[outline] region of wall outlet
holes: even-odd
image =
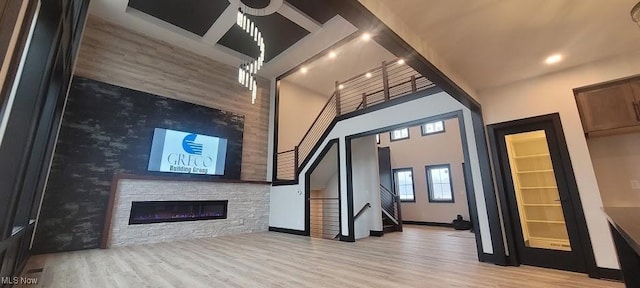
[[[640,190],[640,180],[636,179],[633,179],[629,182],[631,183],[631,188],[634,190]]]

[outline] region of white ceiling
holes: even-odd
[[[89,13],[147,36],[229,65],[236,66],[240,64],[241,58],[240,54],[216,43],[217,41],[235,21],[235,13],[224,13],[206,34],[202,37],[156,18],[128,7],[128,0],[92,0],[90,6]],[[268,78],[275,78],[348,36],[357,31],[355,27],[338,15],[321,26],[306,15],[280,1],[273,1],[281,3],[276,13],[278,13],[312,32],[276,57],[265,64],[258,75]],[[227,10],[236,11],[239,0],[214,0],[218,1],[228,1],[232,4]]]
[[[410,27],[458,74],[476,90],[482,90],[541,75],[640,49],[640,30],[630,18],[630,10],[639,0],[447,0],[395,0],[386,7]],[[564,54],[564,61],[552,66],[544,64],[544,58],[555,53]]]
[[[307,73],[298,71],[286,77],[285,80],[325,96],[329,98],[335,89],[335,82],[345,80],[379,66],[384,61],[394,60],[396,57],[373,40],[364,40],[360,37],[357,37],[347,43],[331,51],[336,52],[336,57],[332,59],[327,55],[303,66],[307,69]]]

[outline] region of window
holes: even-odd
[[[390,132],[390,137],[391,141],[394,141],[404,139],[408,139],[409,137],[409,129],[407,128],[404,128],[400,129],[394,130]]]
[[[445,164],[441,165],[426,166],[425,169],[426,169],[427,185],[429,202],[444,202],[453,203],[454,201],[452,181],[449,164]]]
[[[376,134],[376,143],[379,144],[380,144],[380,134]]]
[[[396,190],[402,202],[415,202],[415,197],[413,179],[413,173],[412,168],[403,168],[399,169],[393,169]]]
[[[423,136],[433,134],[445,132],[444,122],[442,119],[441,121],[437,121],[428,123],[421,125],[422,134]]]

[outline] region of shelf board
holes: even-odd
[[[520,174],[537,173],[553,172],[555,170],[551,169],[547,169],[549,170],[538,170],[522,171],[517,171],[516,173]]]
[[[526,190],[543,189],[557,189],[557,186],[540,186],[538,187],[519,187],[519,189]]]
[[[538,223],[555,224],[565,224],[565,222],[564,221],[560,221],[544,220],[525,220],[526,222],[533,223]]]
[[[551,155],[547,153],[543,154],[539,154],[529,155],[517,156],[513,156],[514,159],[521,159],[532,158],[547,157]]]
[[[531,236],[527,237],[530,239],[541,240],[549,241],[564,242],[568,244],[571,243],[566,239],[556,238],[540,237]]]
[[[515,143],[530,142],[534,141],[545,140],[546,143],[546,135],[543,136],[527,137],[528,138],[514,139],[510,140],[510,142]]]
[[[554,204],[522,204],[523,206],[534,207],[561,207],[561,204],[557,204],[553,203]]]

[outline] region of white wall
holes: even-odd
[[[602,203],[595,174],[572,90],[578,87],[624,77],[640,73],[640,53],[632,53],[611,58],[559,72],[514,83],[506,86],[479,92],[486,124],[490,124],[529,117],[559,112],[578,187],[593,247],[596,260],[598,266],[608,268],[619,268],[611,236],[605,216],[601,209]]]
[[[279,100],[278,139],[278,152],[292,150],[300,141],[330,97],[330,95],[322,95],[287,81],[281,79],[280,83]]]
[[[312,157],[310,163],[312,163],[330,139],[339,139],[340,147],[340,174],[341,199],[346,199],[347,188],[345,151],[345,136],[353,135],[359,133],[451,112],[462,110],[465,127],[474,189],[476,196],[476,204],[479,218],[480,234],[482,238],[482,249],[484,253],[493,254],[492,245],[486,206],[474,133],[472,127],[471,111],[444,92],[432,95],[344,120],[338,123],[330,133],[321,146]],[[299,195],[298,191],[304,191],[305,183],[304,176],[309,166],[300,170],[299,184],[295,185],[273,187],[271,195],[270,226],[304,230],[304,193]],[[342,215],[342,233],[348,232],[347,201],[342,201],[341,211]]]
[[[280,186],[272,186],[271,190],[270,199],[269,227],[273,227],[284,228],[298,230],[305,230],[305,220],[304,183],[302,186],[298,185]]]
[[[329,198],[335,198],[339,197],[339,182],[338,184],[339,176],[337,172],[329,179],[330,180],[326,183],[326,187],[322,190],[322,197]]]
[[[604,137],[597,137],[588,139],[587,141],[597,180],[600,193],[604,206],[617,207],[640,207],[640,187],[634,186],[633,181],[637,181],[640,185],[640,145],[640,133],[632,133],[630,134],[615,135]]]
[[[371,230],[382,231],[382,225],[381,204],[379,188],[378,156],[375,135],[359,138],[352,140],[352,175],[354,214],[358,212],[367,202],[372,207],[368,209],[355,221],[354,227],[356,239],[364,238],[369,236]]]

